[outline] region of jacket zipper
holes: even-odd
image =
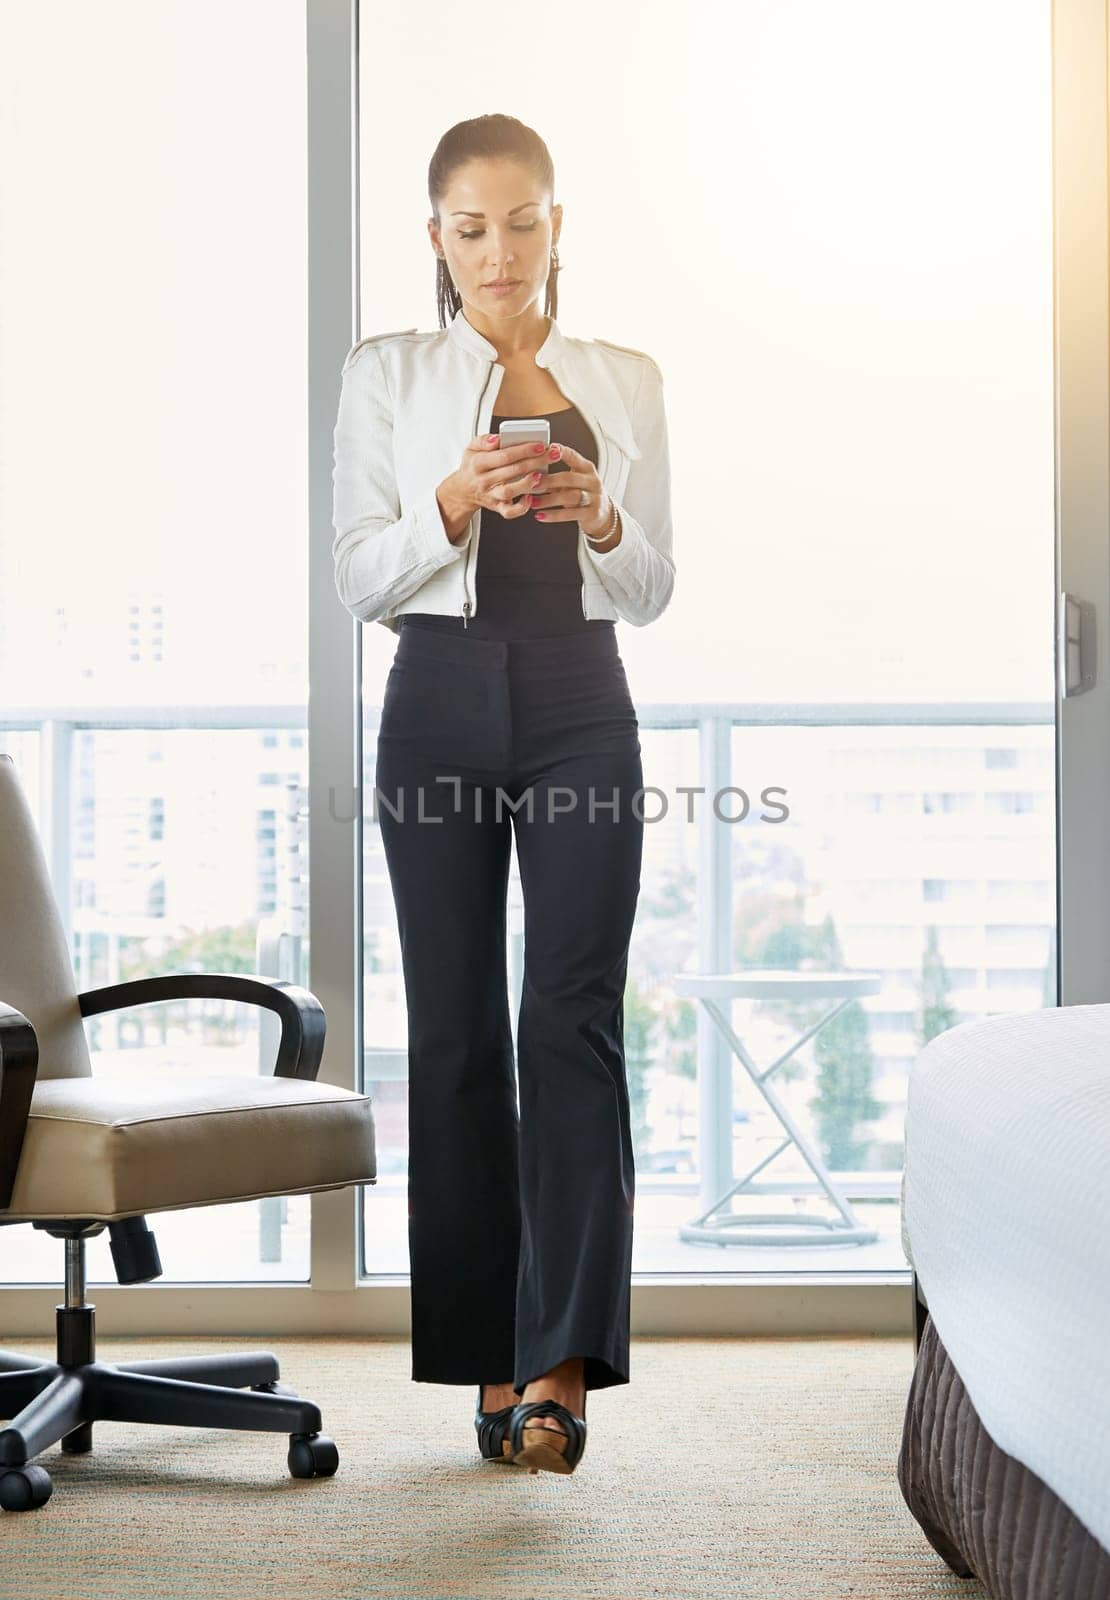
[[[464,572],[463,576],[464,590],[463,615],[464,631],[468,628],[469,616],[472,608],[467,589],[467,578],[470,560],[471,546],[477,536],[476,529],[468,540],[467,549],[464,558]]]
[[[477,545],[480,532],[480,510],[473,514],[479,519],[469,539],[464,559],[463,583],[464,587],[464,600],[462,610],[464,630],[468,628],[469,618],[473,610],[473,603],[470,597],[467,585],[472,548]],[[474,419],[473,432],[478,433],[481,410],[495,364],[491,359],[484,386],[479,397]]]
[[[476,535],[476,529],[469,538],[464,558],[464,570],[463,579],[464,591],[463,614],[464,630],[468,629],[468,621],[471,610],[471,603],[467,589],[467,578],[472,544]]]

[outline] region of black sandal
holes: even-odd
[[[582,1457],[586,1445],[587,1426],[584,1418],[577,1416],[559,1402],[549,1399],[535,1402],[521,1402],[512,1409],[508,1431],[508,1440],[512,1459],[517,1465],[526,1466],[533,1475],[541,1469],[564,1474],[572,1473]],[[565,1433],[544,1427],[527,1427],[528,1418],[546,1415],[555,1416],[563,1426]],[[552,1442],[552,1433],[561,1443]]]
[[[507,1464],[513,1464],[508,1437],[508,1425],[514,1409],[513,1405],[487,1412],[482,1410],[482,1398],[484,1385],[479,1385],[476,1410],[474,1419],[480,1453],[484,1460]]]

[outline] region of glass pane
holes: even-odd
[[[111,3],[50,9],[5,7],[0,24],[4,124],[20,157],[1,166],[0,299],[21,314],[4,320],[0,436],[0,747],[12,753],[49,853],[61,838],[66,859],[49,858],[80,988],[173,970],[258,971],[303,982],[305,967],[306,602],[305,44],[303,0],[166,1],[158,6]],[[276,1038],[253,1007],[190,1001],[88,1019],[95,1072],[117,1075],[240,1075],[271,1071]],[[308,1196],[154,1214],[166,1283],[308,1278]],[[62,1267],[57,1242],[30,1228],[4,1229],[0,1282],[57,1282]],[[105,1232],[89,1243],[90,1281],[116,1282]]]
[[[640,723],[646,782],[665,792],[667,815],[645,827],[645,863],[625,1001],[625,1042],[637,1143],[636,1270],[693,1273],[904,1270],[898,1208],[907,1072],[925,1038],[968,1017],[1055,1003],[1053,586],[1054,582],[1050,6],[937,5],[922,19],[898,7],[702,0],[696,7],[569,2],[556,17],[529,18],[528,47],[541,63],[562,61],[567,38],[589,38],[592,58],[622,62],[605,80],[602,117],[584,117],[560,70],[530,72],[506,94],[501,56],[480,29],[437,60],[422,49],[430,26],[453,26],[447,6],[366,14],[362,31],[362,334],[437,326],[426,167],[443,132],[483,108],[511,111],[547,140],[564,214],[558,318],[564,332],[648,350],[663,368],[671,451],[677,585],[668,611],[650,627],[617,626]],[[366,1199],[368,1271],[405,1271],[404,998],[394,915],[375,819],[366,816],[366,1088],[388,1102],[381,1183]],[[817,1222],[797,1241],[786,1223],[722,1250],[690,1225],[786,1139],[762,1195],[752,1183],[728,1202],[737,1215],[837,1216],[804,1151],[827,1167],[866,1236],[850,1245]],[[725,1015],[757,1070],[783,1057],[770,1082],[797,1138],[680,979],[701,971],[752,973],[761,967],[793,974],[782,1000],[732,998]],[[376,623],[363,628],[368,795],[379,706],[396,638]],[[802,975],[846,969],[872,974],[874,986],[832,1015],[797,991]],[[381,60],[422,59],[422,96],[381,76]],[[724,772],[720,807],[680,792]],[[516,870],[509,884],[509,935],[520,928]],[[1008,72],[997,73],[998,30],[1006,30]],[[510,938],[510,972],[519,994],[520,947]]]

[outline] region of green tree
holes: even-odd
[[[634,1149],[638,1157],[646,1151],[650,1129],[647,1116],[649,1092],[648,1076],[653,1060],[653,1038],[656,1022],[653,1009],[633,978],[629,976],[625,988],[623,1008],[623,1036],[630,1105],[631,1126]]]
[[[798,970],[804,959],[810,955],[812,946],[811,931],[800,919],[782,923],[767,936],[762,947],[760,965],[786,970]]]
[[[777,925],[767,928],[751,962],[752,966],[789,971],[801,971],[808,965],[825,966],[820,939],[820,931],[804,922],[804,901],[797,897],[790,902],[791,916],[782,918]],[[821,1014],[821,1006],[811,1001],[777,1000],[755,1004],[757,1014],[766,1014],[769,1009],[784,1023],[791,1025],[796,1033],[804,1032]],[[783,1083],[798,1080],[808,1069],[795,1053],[776,1070],[775,1080]]]
[[[863,1166],[871,1140],[859,1135],[859,1126],[879,1116],[883,1108],[872,1094],[873,1060],[870,1045],[868,1016],[858,1001],[852,1000],[814,1036],[814,1056],[818,1067],[816,1091],[809,1104],[815,1119],[818,1138],[826,1165],[835,1170],[848,1170]],[[818,932],[815,951],[822,969],[836,970],[844,966],[839,941],[831,915],[827,915]]]
[[[794,968],[805,952],[806,929],[804,920],[805,894],[801,889],[786,893],[753,884],[739,889],[733,923],[733,945],[737,969],[758,965]]]
[[[241,923],[183,933],[165,940],[135,939],[121,942],[119,961],[120,981],[169,973],[190,972],[253,973],[256,966],[256,921],[248,918]],[[153,1035],[165,1044],[171,1021],[183,1026],[186,1017],[200,1015],[204,1043],[233,1044],[243,1036],[244,1027],[256,1025],[239,1006],[232,1009],[226,1001],[215,999],[192,999],[164,1002],[119,1014],[128,1017],[140,1040],[148,1043]]]
[[[159,944],[155,955],[151,951],[151,940],[133,940],[121,955],[121,978],[126,979],[168,972],[203,971],[252,973],[255,969],[257,924],[255,919],[248,919],[238,924],[186,932]]]
[[[677,995],[665,1006],[660,1018],[660,1030],[666,1043],[667,1068],[671,1073],[693,1081],[697,1076],[697,1019],[696,1002]]]
[[[682,919],[692,915],[695,906],[697,882],[695,870],[683,866],[675,869],[667,869],[660,874],[654,893],[647,890],[641,893],[638,903],[638,915],[648,915],[662,919],[669,918]]]
[[[949,1002],[949,978],[940,953],[938,933],[934,924],[928,930],[922,960],[920,987],[919,1037],[922,1044],[957,1024],[959,1018],[958,1013]]]

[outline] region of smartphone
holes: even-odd
[[[521,467],[522,476],[527,472],[538,470],[547,473],[550,464],[546,449],[550,444],[550,421],[545,418],[510,418],[502,421],[499,426],[499,448],[529,443],[542,443],[545,447],[545,454],[537,458],[535,464],[522,462]],[[520,496],[513,496],[512,504],[516,504]]]

